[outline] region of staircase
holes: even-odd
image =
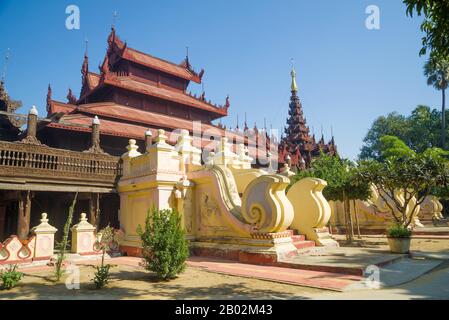
[[[306,240],[304,235],[292,235],[291,238],[295,247],[299,250],[302,249],[308,248],[315,247],[315,242]]]

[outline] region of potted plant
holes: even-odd
[[[421,204],[428,195],[432,193],[435,188],[447,187],[449,179],[449,170],[445,152],[436,148],[431,148],[421,153],[417,153],[408,148],[399,138],[390,136],[385,136],[380,139],[381,145],[381,158],[377,160],[363,160],[358,163],[358,178],[372,184],[388,208],[394,222],[394,226],[387,229],[387,236],[391,251],[395,253],[407,253],[410,249],[412,225]]]
[[[409,228],[405,227],[402,225],[396,225],[387,229],[387,237],[389,246],[392,253],[398,253],[402,254],[407,253],[410,251],[411,240],[411,236],[412,232]]]

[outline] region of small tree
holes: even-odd
[[[95,245],[102,250],[102,256],[101,265],[97,267],[97,271],[94,278],[94,283],[97,289],[101,289],[108,283],[110,275],[109,272],[111,265],[109,264],[105,265],[105,254],[109,251],[115,240],[115,231],[113,227],[108,226],[101,230],[98,234],[98,239]]]
[[[78,193],[76,193],[69,209],[68,216],[65,225],[64,225],[62,241],[57,244],[57,249],[59,249],[57,256],[57,260],[55,266],[55,273],[56,281],[59,281],[63,274],[64,273],[62,267],[65,259],[65,255],[67,251],[67,246],[69,242],[68,239],[70,228],[72,224],[74,211],[77,200]]]
[[[369,182],[373,184],[377,190],[379,195],[388,207],[396,224],[403,228],[407,228],[413,220],[413,213],[416,209],[424,200],[429,195],[437,188],[446,187],[449,180],[449,172],[447,162],[434,154],[435,150],[430,150],[420,154],[413,154],[406,156],[390,156],[383,162],[372,160],[359,161],[358,174],[359,180]],[[399,191],[402,195],[402,199],[398,199],[396,195]]]
[[[352,219],[350,211],[350,200],[365,200],[369,198],[370,194],[369,184],[357,179],[355,166],[352,162],[346,159],[342,159],[337,156],[332,156],[321,154],[320,157],[314,160],[309,170],[300,172],[294,177],[292,183],[305,177],[314,177],[322,179],[326,181],[328,185],[323,191],[323,194],[326,199],[332,201],[342,201],[344,206],[345,215],[346,235],[347,242],[350,243],[353,241],[353,234]]]
[[[142,242],[142,246],[143,264],[146,269],[155,272],[160,279],[167,280],[175,278],[177,274],[183,272],[185,268],[185,262],[189,254],[188,243],[185,237],[185,233],[181,226],[181,219],[178,213],[174,210],[158,210],[154,207],[148,214],[145,223],[144,231],[139,224],[137,231],[141,238]]]

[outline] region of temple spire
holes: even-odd
[[[245,132],[249,130],[249,128],[247,124],[247,114],[245,111],[244,116],[244,129],[243,129]]]
[[[87,76],[88,72],[88,41],[86,38],[85,43],[85,49],[84,58],[82,66],[81,72],[83,76],[83,78]]]
[[[190,69],[191,68],[189,60],[189,48],[190,47],[186,46],[186,56],[185,60],[186,68]]]
[[[296,72],[294,68],[294,61],[295,60],[291,59],[292,65],[291,78],[292,76],[291,85],[291,91],[293,92],[297,92],[296,76]]]

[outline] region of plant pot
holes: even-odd
[[[404,254],[409,252],[410,250],[411,238],[399,238],[387,237],[391,253],[397,253]]]

